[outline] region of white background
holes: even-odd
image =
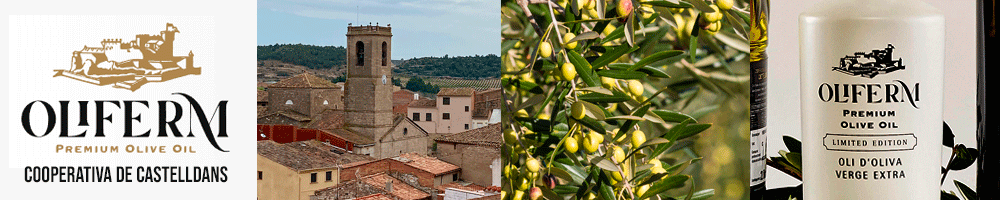
[[[798,17],[800,13],[822,2],[822,0],[771,0],[769,24],[768,69],[768,157],[780,156],[778,150],[787,150],[780,138],[784,135],[788,135],[801,139],[801,119],[799,92],[799,62]],[[944,119],[950,126],[956,135],[955,142],[975,147],[976,91],[975,55],[976,31],[975,2],[970,0],[923,0],[939,9],[946,19],[945,92]],[[948,191],[956,191],[952,180],[956,179],[975,189],[975,168],[971,167],[965,170],[949,172],[942,189]],[[767,188],[789,187],[799,185],[799,181],[779,171],[767,168]],[[942,147],[942,162],[947,162],[951,149]]]
[[[0,182],[4,185],[5,199],[55,199],[59,198],[92,199],[253,199],[256,193],[253,175],[255,159],[254,155],[255,93],[256,21],[254,1],[173,1],[169,2],[103,1],[42,2],[38,1],[20,1],[16,3],[6,2],[0,7],[6,19],[0,22],[5,31],[0,31],[0,45],[0,63],[7,73],[8,81],[0,81],[7,98],[0,98],[4,106],[0,106],[0,123],[8,132],[0,137],[0,157]],[[114,112],[116,120],[108,125],[108,137],[75,140],[54,137],[56,133],[43,138],[27,138],[18,121],[21,109],[33,99],[45,100],[57,107],[57,100],[149,100],[151,108],[144,112],[142,128],[152,128],[155,135],[156,100],[173,100],[186,107],[186,100],[172,92],[184,92],[195,97],[210,116],[219,100],[228,100],[228,138],[218,138],[220,146],[231,152],[223,153],[215,150],[197,130],[195,138],[151,138],[121,139],[121,111]],[[186,55],[190,50],[195,54],[194,65],[202,68],[202,75],[189,75],[165,82],[147,84],[135,92],[116,88],[96,86],[62,77],[52,77],[53,69],[68,69],[71,53],[85,46],[99,46],[101,39],[121,39],[125,42],[134,39],[136,34],[159,34],[168,22],[173,23],[181,31],[175,36],[175,55]],[[228,166],[228,183],[24,183],[24,165],[67,165],[71,166],[108,165]],[[198,154],[155,154],[139,155],[122,153],[112,154],[52,155],[56,143],[68,145],[168,145],[178,144],[194,146]],[[11,15],[66,15],[62,16],[15,16]],[[91,126],[88,137],[94,134]]]

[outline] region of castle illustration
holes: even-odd
[[[201,69],[193,65],[194,54],[190,50],[187,56],[173,56],[175,34],[181,33],[173,24],[167,23],[165,29],[157,35],[141,34],[136,35],[134,40],[122,43],[122,39],[106,39],[101,41],[101,46],[97,47],[84,46],[81,50],[73,51],[69,69],[56,69],[54,77],[62,76],[100,86],[111,85],[116,88],[120,88],[134,91],[146,83],[167,81],[179,77],[192,74],[197,75],[201,73]]]

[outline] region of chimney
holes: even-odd
[[[419,100],[419,93],[414,93],[414,98],[413,96],[414,99],[412,100]]]

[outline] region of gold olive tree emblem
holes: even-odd
[[[181,32],[173,24],[167,23],[165,29],[156,35],[144,34],[137,34],[134,40],[125,43],[120,39],[106,39],[102,41],[100,46],[96,47],[85,46],[81,49],[73,52],[69,69],[56,69],[54,77],[61,76],[101,86],[110,85],[115,88],[120,88],[135,91],[143,85],[150,82],[161,82],[188,75],[197,75],[201,73],[201,68],[193,66],[194,54],[190,50],[187,56],[173,56],[174,48],[173,42],[176,34]]]

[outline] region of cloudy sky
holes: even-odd
[[[345,46],[347,23],[360,24],[390,24],[393,31],[393,59],[409,59],[414,57],[441,56],[457,56],[497,54],[500,46],[499,33],[500,19],[496,1],[491,0],[263,0],[257,0],[257,41],[258,45],[289,44],[306,44],[328,46]]]

